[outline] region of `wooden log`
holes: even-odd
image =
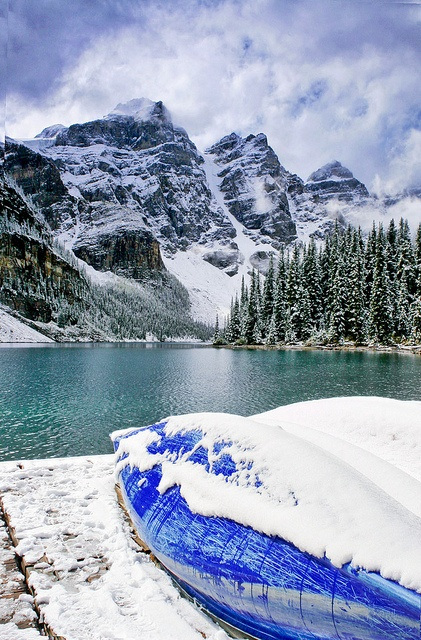
[[[30,607],[27,602],[21,600],[21,595],[30,594],[30,591],[21,570],[20,560],[16,553],[9,526],[10,522],[9,518],[3,507],[3,502],[0,495],[0,546],[2,549],[2,555],[6,557],[0,567],[0,597],[4,604],[2,608],[3,613],[0,619],[0,625],[12,622],[18,617],[17,628],[21,629],[32,628],[39,628],[37,616],[34,607]]]
[[[131,536],[132,538],[140,548],[142,552],[146,553],[151,555],[151,559],[153,559],[150,548],[147,545],[139,536],[134,526],[128,511],[125,505],[120,485],[115,483],[115,490],[117,495],[118,501],[121,508],[130,527]]]

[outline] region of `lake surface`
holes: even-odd
[[[158,344],[74,344],[0,348],[0,460],[112,453],[108,435],[112,430],[149,424],[169,415],[200,411],[219,411],[249,415],[297,401],[345,395],[375,395],[421,401],[421,356],[402,354],[330,351],[272,351],[215,349],[201,346]]]

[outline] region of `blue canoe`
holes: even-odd
[[[184,591],[214,617],[227,625],[236,636],[268,640],[420,640],[421,595],[377,574],[355,569],[349,565],[337,568],[324,558],[320,559],[301,551],[292,544],[280,538],[267,536],[232,520],[216,517],[208,517],[192,512],[176,485],[161,494],[158,490],[161,474],[161,465],[142,472],[137,467],[123,466],[120,472],[120,484],[125,504],[140,537]],[[201,438],[201,432],[178,433],[169,437],[164,431],[165,421],[145,428],[160,437],[147,448],[152,453],[192,451]],[[228,456],[223,456],[211,472],[230,475],[232,463]],[[199,446],[191,459],[206,466],[208,462],[206,452]],[[114,447],[117,452],[122,439],[131,437],[141,430],[134,430],[114,438]]]

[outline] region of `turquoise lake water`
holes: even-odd
[[[158,344],[73,344],[0,348],[0,460],[111,453],[112,449],[108,435],[113,430],[151,423],[172,414],[202,411],[220,411],[249,415],[297,401],[344,395],[374,395],[421,401],[421,357],[405,354],[327,351],[272,351],[215,349],[202,346]]]

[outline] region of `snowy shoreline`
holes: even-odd
[[[189,339],[182,339],[166,340],[162,342],[157,340],[123,340],[103,341],[79,340],[58,342],[45,337],[45,341],[32,340],[24,341],[3,341],[0,338],[0,348],[42,347],[78,345],[99,345],[118,344],[133,345],[137,344],[150,345],[154,345],[158,344],[163,345],[184,345],[199,346],[203,348],[211,348],[237,350],[287,351],[333,351],[356,352],[379,353],[392,353],[408,355],[421,355],[421,345],[399,345],[388,346],[384,345],[362,346],[357,346],[348,344],[342,345],[233,345],[229,344],[223,345],[216,345],[209,342],[203,342],[199,340]]]
[[[215,348],[222,349],[243,350],[241,349],[252,350],[275,351],[287,351],[291,350],[296,351],[334,351],[357,352],[382,353],[393,353],[411,355],[421,355],[421,345],[414,345],[402,346],[398,345],[388,346],[384,345],[358,346],[350,344],[338,345],[237,345],[227,344],[225,345],[211,345]]]

